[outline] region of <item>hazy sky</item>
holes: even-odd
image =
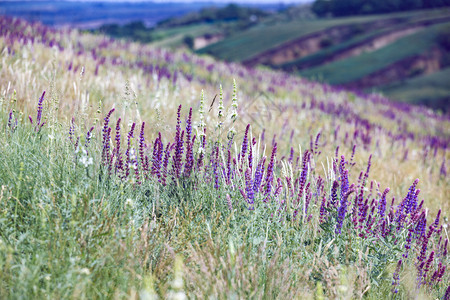
[[[160,2],[164,3],[164,2],[168,3],[175,2],[211,2],[228,3],[232,2],[233,3],[306,3],[314,1],[312,0],[68,0],[70,1],[74,1],[95,2]]]

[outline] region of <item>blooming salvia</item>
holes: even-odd
[[[181,104],[178,108],[177,115],[177,121],[175,137],[174,145],[175,147],[175,153],[173,157],[173,163],[172,167],[175,178],[179,178],[181,173],[182,163],[182,155],[184,151],[183,143],[184,131],[185,130],[181,131]]]
[[[392,291],[394,293],[398,293],[398,287],[400,279],[400,273],[402,262],[402,260],[400,259],[397,264],[396,270],[395,271],[393,275],[393,281],[392,286],[393,284]]]
[[[194,165],[193,148],[193,144],[195,140],[195,135],[192,139],[192,108],[190,108],[189,114],[187,119],[186,122],[186,155],[185,160],[184,175],[185,177],[189,177],[193,166]]]
[[[43,107],[43,103],[45,94],[45,91],[44,91],[38,102],[37,114],[36,121],[36,131],[40,131],[40,130],[45,123],[46,122],[41,123]]]
[[[245,176],[246,190],[247,200],[250,207],[249,208],[251,211],[253,208],[254,203],[254,199],[253,180],[251,174],[251,170],[249,167],[245,172]]]

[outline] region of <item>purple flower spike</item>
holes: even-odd
[[[390,188],[386,188],[384,192],[383,193],[378,206],[378,212],[381,218],[384,218],[385,214],[386,206],[387,202],[386,197],[388,193],[390,190]]]
[[[445,293],[442,299],[445,300],[450,300],[450,286],[449,284],[448,288],[447,288]]]
[[[436,219],[434,223],[435,228],[436,228],[438,227],[441,213],[441,209],[439,209]]]
[[[121,139],[120,130],[120,126],[121,118],[118,118],[116,125],[116,138],[115,136],[116,145],[114,150],[113,153],[114,154],[116,158],[115,165],[115,170],[116,174],[119,172],[123,172],[123,163],[120,149]]]
[[[339,184],[336,180],[335,182],[334,180],[331,192],[330,205],[331,203],[330,208],[335,208],[338,202],[337,192],[338,186],[339,188]]]
[[[255,177],[254,182],[253,189],[255,193],[259,192],[263,176],[264,171],[264,167],[266,158],[264,156],[260,161],[256,169],[255,173]]]
[[[69,127],[69,138],[72,143],[73,143],[74,129],[74,117],[72,117],[70,126]]]
[[[41,125],[41,120],[42,116],[43,106],[44,96],[46,92],[44,91],[42,95],[38,101],[37,113],[36,122],[36,131],[39,131],[40,129],[44,124],[43,122]]]
[[[434,254],[435,254],[433,250],[430,254],[428,259],[425,265],[423,276],[426,281],[427,274],[430,269],[432,263],[434,259]]]
[[[306,182],[308,171],[308,165],[310,161],[310,154],[309,150],[306,150],[303,157],[302,167],[302,171],[300,175],[299,182],[299,191],[297,197],[297,203],[300,203],[301,199],[302,201],[303,192]]]
[[[320,208],[320,212],[319,223],[320,224],[325,222],[327,218],[326,201],[326,197],[327,196],[323,195],[321,204]]]
[[[319,144],[319,140],[321,135],[321,132],[319,132],[316,137],[314,145],[314,155],[318,156],[319,155],[321,154],[321,151],[318,151]]]
[[[347,200],[350,194],[354,192],[354,185],[352,185],[346,193],[341,199],[340,204],[340,206],[338,210],[337,220],[336,227],[336,233],[341,234],[341,230],[343,226],[343,221],[344,221],[347,210],[348,202]],[[370,222],[371,221],[366,222],[369,224]]]
[[[265,186],[265,200],[263,201],[267,201],[269,196],[270,196],[272,189],[273,175],[274,163],[277,150],[277,143],[274,143],[274,145],[272,151],[271,159],[268,165],[267,170]]]
[[[93,125],[86,134],[85,143],[85,148],[87,152],[87,149],[90,143],[92,135],[92,132],[94,129]]]
[[[170,153],[172,148],[170,143],[168,143],[164,152],[164,158],[162,168],[162,175],[160,179],[160,181],[163,185],[164,186],[166,185],[167,169],[170,157]]]
[[[146,170],[145,158],[144,154],[145,142],[144,132],[145,126],[145,122],[143,122],[141,126],[141,129],[139,137],[139,156],[141,164],[144,174],[147,174],[148,170],[147,168]]]
[[[247,197],[247,200],[250,207],[253,207],[254,203],[254,197],[253,182],[250,168],[248,168],[245,173],[245,181],[246,187],[245,189]]]
[[[247,153],[248,143],[248,136],[250,125],[249,123],[246,128],[242,144],[241,155],[241,160],[243,163],[246,153]]]
[[[104,125],[102,130],[103,136],[103,145],[102,158],[102,162],[104,162],[107,157],[109,149],[109,138],[108,134],[109,128],[109,121],[112,113],[114,112],[115,108],[112,108],[108,113],[104,119]]]
[[[194,165],[193,150],[193,146],[192,131],[192,108],[190,108],[188,118],[186,121],[186,156],[185,160],[186,162],[184,168],[184,175],[185,177],[189,177],[191,173],[193,165]]]
[[[398,287],[400,279],[400,272],[402,264],[402,260],[399,260],[397,264],[396,270],[395,271],[393,275],[393,281],[392,286],[393,284],[392,291],[394,293],[398,293]]]
[[[181,132],[181,106],[182,108],[181,104],[178,108],[177,115],[177,121],[175,139],[174,143],[175,147],[175,153],[173,157],[173,174],[175,178],[179,178],[180,176],[182,165],[183,143],[183,141],[184,131]]]

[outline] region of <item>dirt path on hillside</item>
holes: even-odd
[[[354,25],[341,25],[304,36],[301,38],[284,44],[269,50],[254,57],[244,62],[245,65],[254,66],[260,64],[269,65],[275,67],[294,60],[314,53],[325,48],[323,44],[323,40],[329,40],[335,43],[343,42],[354,29]],[[284,68],[287,71],[303,69],[323,64],[368,52],[377,50],[404,37],[415,33],[429,26],[450,21],[450,16],[436,19],[420,21],[413,24],[401,25],[394,29],[383,32],[377,35],[355,44],[348,48],[338,51],[319,62],[297,66],[294,65]],[[366,28],[365,32],[378,30],[401,23],[400,19],[391,19],[379,21],[359,24],[362,28]]]
[[[410,57],[392,64],[381,70],[375,72],[356,81],[342,85],[345,87],[355,89],[364,89],[373,87],[386,85],[399,80],[413,77],[419,75],[424,75],[431,74],[440,70],[442,57],[444,54],[442,50],[437,48],[420,55]]]

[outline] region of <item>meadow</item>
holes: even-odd
[[[194,55],[182,49],[170,51],[136,43],[80,33],[74,30],[57,30],[15,19],[0,17],[0,298],[11,299],[47,298],[104,299],[175,299],[198,298],[229,299],[386,299],[450,299],[448,240],[450,181],[448,175],[449,164],[450,118],[423,107],[391,102],[379,95],[351,92],[270,70],[249,68]]]

